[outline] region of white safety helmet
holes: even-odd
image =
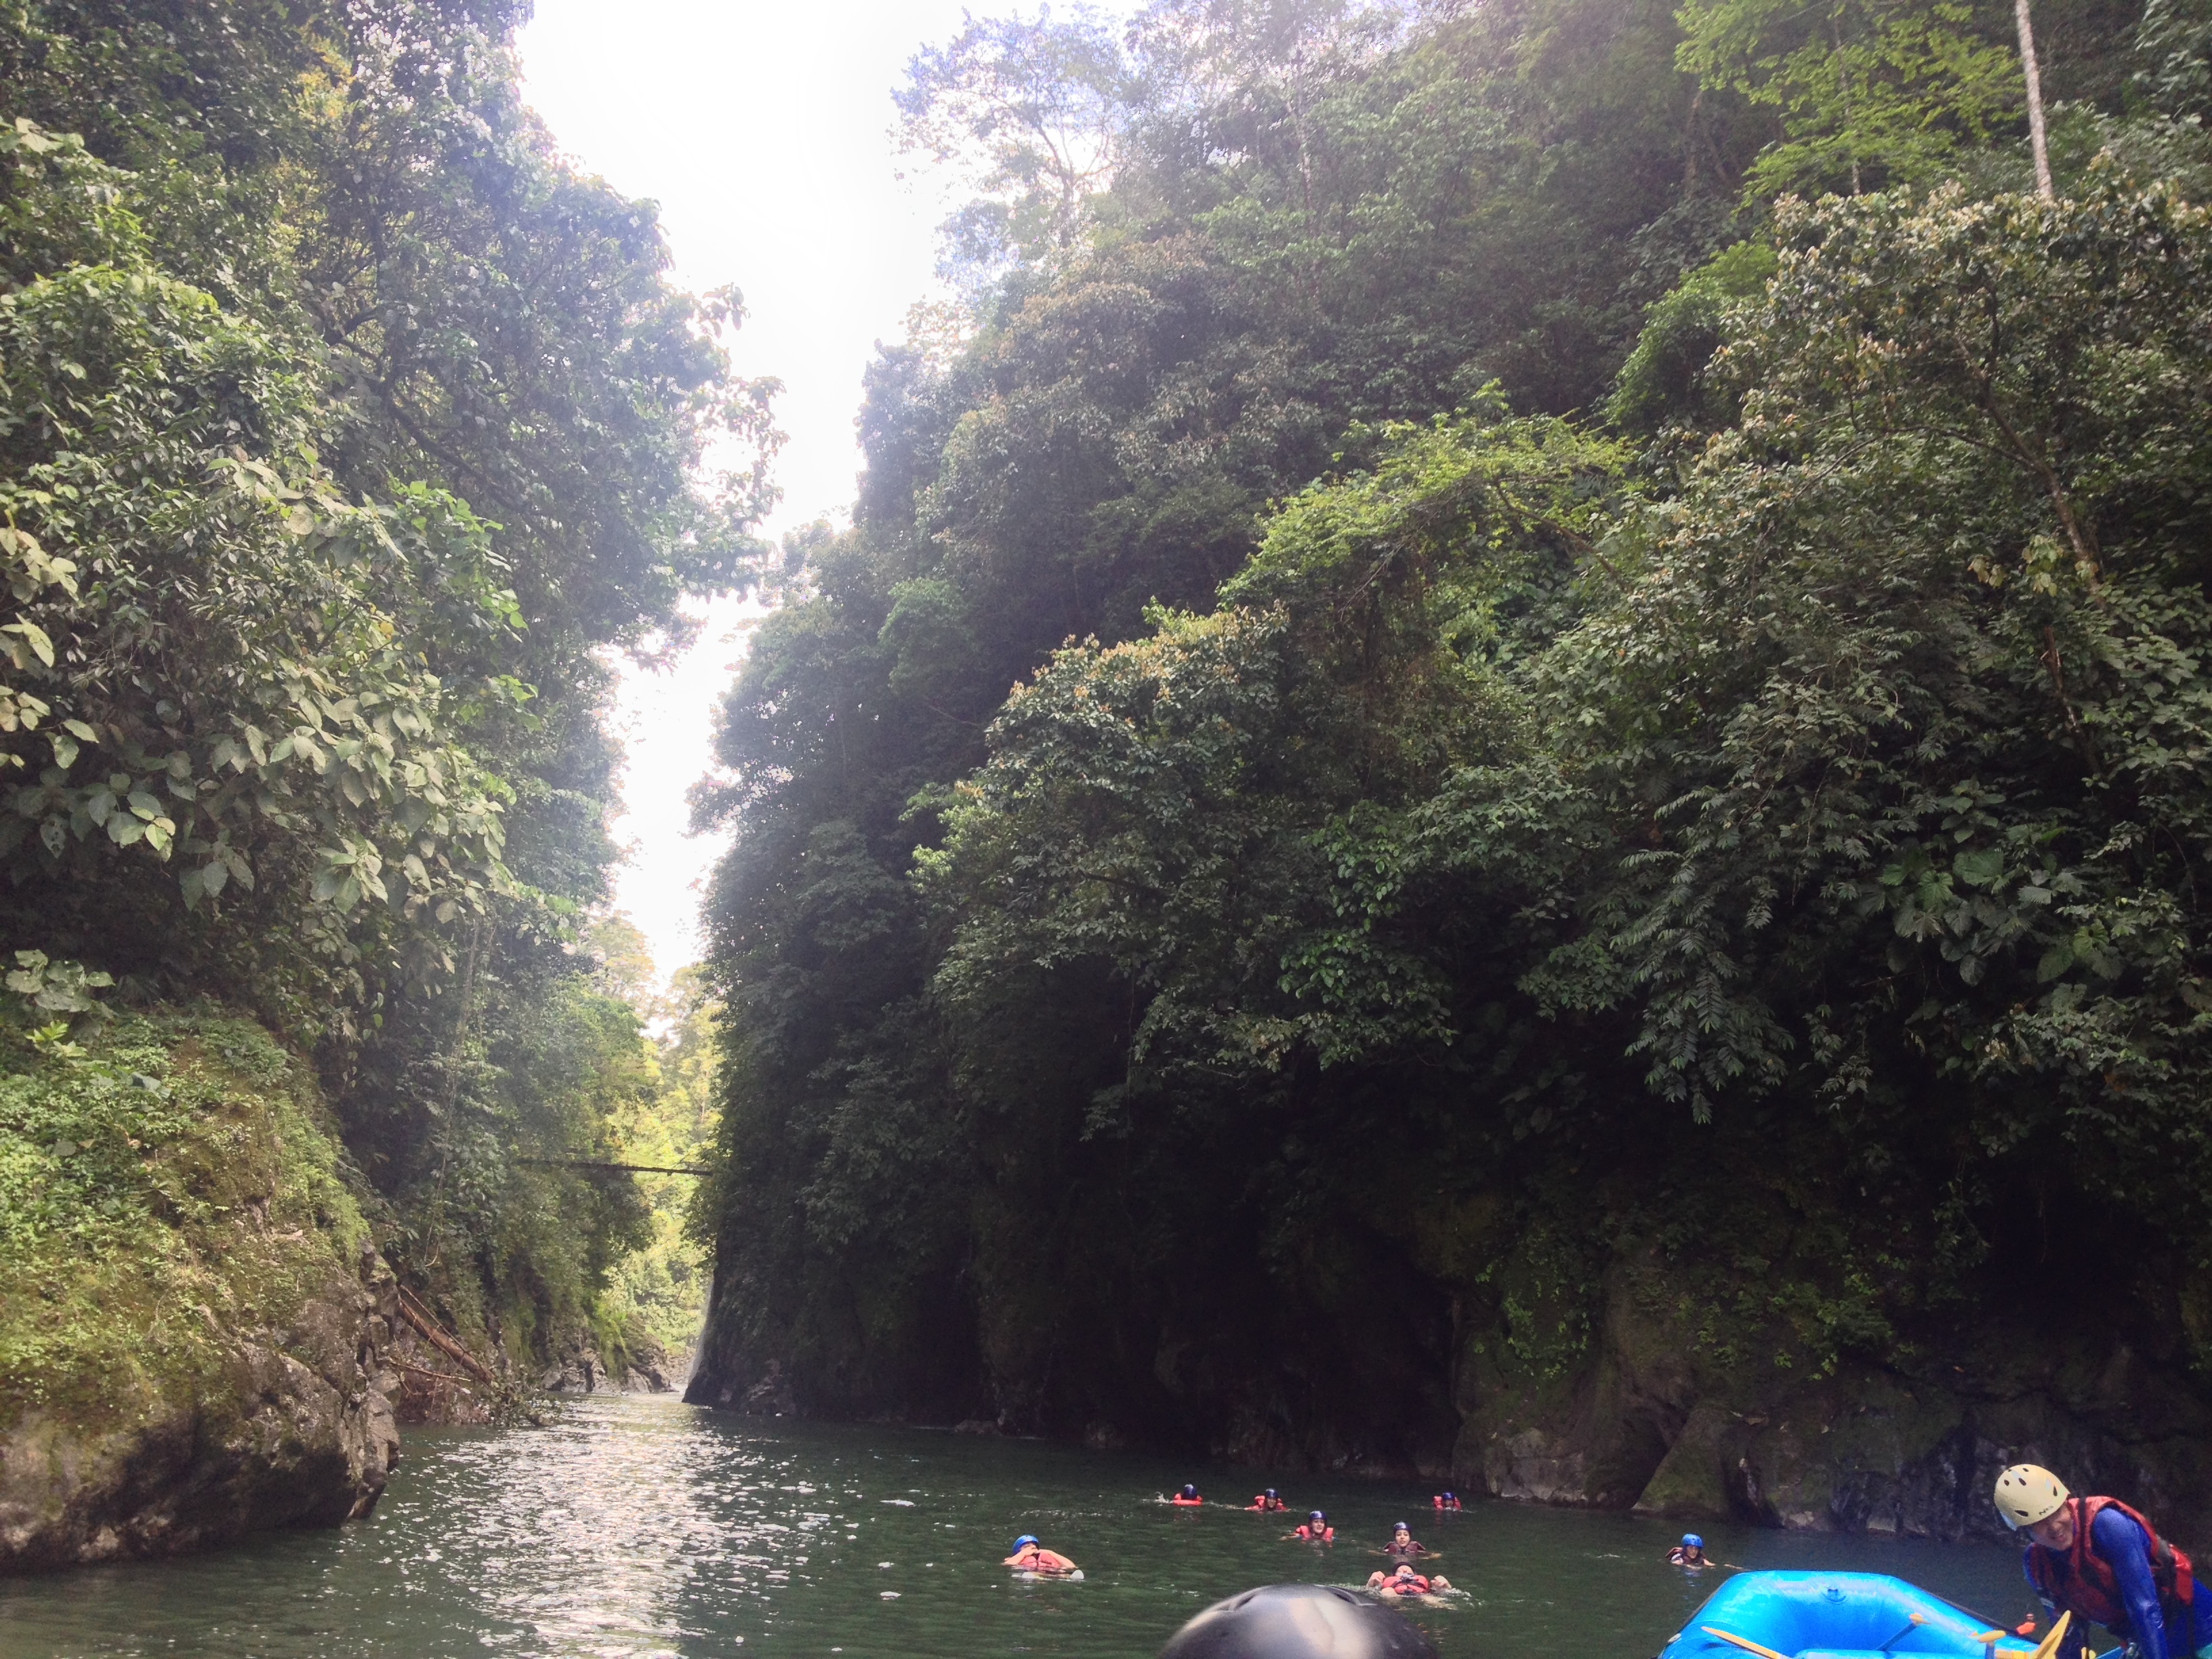
[[[2034,1465],[2021,1464],[2006,1468],[1997,1478],[1992,1498],[2002,1519],[2013,1531],[2031,1527],[2057,1513],[2071,1497],[2065,1486],[2051,1471]]]

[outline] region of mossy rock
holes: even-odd
[[[340,1520],[373,1505],[397,1453],[384,1361],[389,1331],[378,1300],[389,1288],[324,1106],[305,1070],[252,1023],[211,1014],[116,1018],[73,1054],[19,1054],[0,1077],[0,1571],[195,1548],[260,1528]]]

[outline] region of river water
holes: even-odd
[[[0,1583],[0,1656],[192,1655],[249,1659],[441,1659],[449,1656],[852,1656],[852,1659],[971,1659],[998,1655],[1146,1659],[1184,1619],[1218,1597],[1267,1581],[1363,1582],[1392,1521],[1407,1519],[1464,1595],[1416,1613],[1451,1659],[1650,1659],[1712,1587],[1662,1563],[1675,1528],[1656,1522],[1491,1502],[1437,1518],[1425,1486],[1196,1468],[1036,1443],[878,1427],[762,1423],[651,1399],[604,1397],[571,1406],[556,1425],[538,1431],[410,1431],[404,1464],[373,1518],[335,1530],[270,1537],[208,1557]],[[2027,1610],[2015,1553],[1989,1545],[1942,1546],[1723,1528],[1705,1529],[1713,1554],[1744,1566],[1821,1566],[1895,1572],[2008,1624]],[[1328,1510],[1340,1540],[1328,1552],[1283,1540],[1282,1516],[1168,1508],[1159,1496],[1186,1479],[1235,1502],[1271,1481],[1296,1505]],[[1021,1532],[1034,1532],[1085,1568],[1082,1583],[1018,1582],[998,1564]]]

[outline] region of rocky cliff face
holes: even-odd
[[[670,1393],[681,1385],[671,1377],[676,1368],[674,1360],[658,1343],[647,1339],[641,1346],[611,1364],[583,1332],[576,1331],[557,1346],[552,1360],[538,1378],[538,1387],[550,1394]]]
[[[112,1559],[187,1553],[268,1528],[332,1524],[369,1513],[400,1454],[392,1399],[399,1377],[388,1364],[390,1276],[371,1255],[360,1278],[333,1272],[279,1329],[219,1330],[222,1357],[200,1392],[130,1419],[85,1422],[78,1413],[33,1408],[0,1434],[0,1571],[36,1571]]]
[[[722,1370],[696,1370],[686,1388],[684,1397],[687,1403],[704,1405],[756,1416],[799,1416],[806,1414],[800,1410],[781,1361],[770,1358],[755,1376],[732,1376]]]
[[[1461,1486],[1517,1499],[1613,1508],[1691,1520],[1730,1519],[1793,1528],[1883,1533],[1941,1539],[2004,1535],[1988,1498],[1998,1470],[2018,1461],[2058,1468],[2075,1489],[2124,1494],[2186,1544],[2212,1540],[2212,1407],[2183,1367],[2139,1351],[2124,1335],[2085,1311],[2035,1324],[1979,1317],[1888,1367],[1845,1361],[1827,1375],[1791,1380],[1763,1365],[1729,1364],[1638,1291],[1626,1274],[1606,1285],[1603,1318],[1582,1363],[1543,1377],[1497,1358],[1495,1341],[1471,1339],[1455,1385],[1463,1421],[1449,1463]]]
[[[981,1302],[902,1372],[854,1362],[860,1348],[797,1340],[734,1294],[717,1297],[687,1399],[759,1416],[892,1417],[1051,1435],[1106,1449],[1148,1447],[1260,1466],[1425,1479],[1511,1499],[1792,1528],[1952,1539],[2001,1533],[1988,1498],[1997,1470],[2016,1460],[2046,1463],[2080,1490],[2109,1492],[2143,1508],[2184,1545],[2212,1547],[2212,1389],[2192,1366],[2192,1331],[2204,1326],[2183,1267],[2144,1259],[2121,1278],[2002,1251],[1954,1291],[1892,1328],[1821,1341],[1832,1307],[1796,1319],[1774,1311],[1779,1275],[1619,1243],[1571,1265],[1472,1206],[1429,1237],[1378,1238],[1343,1272],[1242,1273],[1226,1249],[1142,1300],[1059,1320],[1045,1297]]]
[[[185,1552],[270,1528],[332,1523],[370,1510],[398,1455],[392,1336],[397,1287],[372,1242],[319,1098],[301,1066],[249,1023],[198,1016],[123,1019],[88,1048],[0,1079],[0,1573]]]

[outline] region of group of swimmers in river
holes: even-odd
[[[1283,1512],[1288,1508],[1277,1489],[1269,1488],[1254,1497],[1244,1508],[1249,1510],[1266,1512]],[[1432,1507],[1438,1514],[1463,1511],[1464,1506],[1455,1492],[1447,1491],[1432,1496]],[[1194,1486],[1187,1485],[1169,1502],[1182,1506],[1198,1506],[1205,1502]],[[1318,1518],[1322,1512],[1314,1510],[1313,1515]]]
[[[1414,1568],[1414,1559],[1435,1553],[1413,1538],[1408,1523],[1401,1521],[1394,1525],[1390,1541],[1381,1553],[1396,1561],[1393,1569],[1371,1572],[1364,1588],[1385,1600],[1428,1597],[1451,1591],[1452,1585],[1441,1574],[1424,1574]],[[1072,1559],[1045,1547],[1034,1534],[1019,1536],[1004,1565],[1018,1571],[1047,1577],[1081,1578],[1081,1571]],[[1337,1536],[1324,1511],[1316,1509],[1284,1540],[1311,1544],[1333,1545]],[[1243,1510],[1264,1513],[1285,1512],[1288,1509],[1277,1489],[1270,1488],[1255,1496]],[[1187,1484],[1165,1501],[1176,1507],[1200,1508],[1206,1502],[1194,1486]],[[1436,1494],[1431,1504],[1437,1513],[1456,1513],[1465,1507],[1454,1492]]]

